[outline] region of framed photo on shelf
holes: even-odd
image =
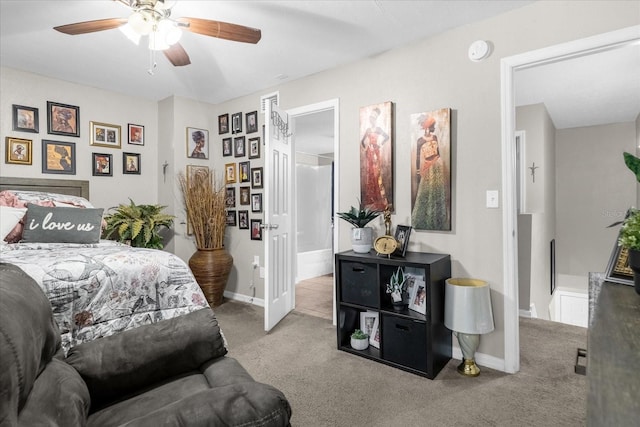
[[[79,137],[80,135],[79,122],[80,124],[79,110],[79,106],[68,105],[50,101],[47,101],[47,125],[49,134],[66,136]]]
[[[242,127],[243,129],[242,122],[242,113],[240,112],[238,113],[234,113],[232,116],[232,133],[234,134],[243,132],[242,131]]]
[[[42,140],[42,173],[61,174],[76,175],[76,156],[75,143],[46,140]]]
[[[138,153],[123,153],[123,174],[134,174],[141,175],[141,155]]]
[[[225,134],[229,132],[229,114],[218,115],[218,128],[219,134]]]
[[[128,144],[137,145],[144,145],[144,126],[128,123]]]
[[[628,249],[618,245],[618,240],[616,239],[605,273],[605,280],[612,282],[633,286],[634,284],[634,274],[629,265],[629,256]]]
[[[113,176],[113,169],[112,154],[98,153],[92,153],[92,176]]]
[[[18,105],[12,105],[13,117],[13,130],[16,131],[36,133],[39,133],[39,112],[38,108]]]
[[[245,137],[241,136],[239,137],[234,138],[234,157],[244,157],[246,154],[246,150]]]
[[[90,145],[111,148],[121,148],[121,128],[119,125],[115,125],[91,121],[90,124]]]
[[[248,141],[249,145],[249,149],[248,158],[251,159],[256,159],[260,158],[260,137],[256,137],[254,138],[250,138]]]
[[[250,199],[250,187],[248,186],[244,186],[240,187],[240,200],[239,204],[242,205],[249,205],[251,204]]]
[[[30,165],[32,164],[32,154],[33,150],[32,145],[32,140],[10,137],[6,137],[5,140],[6,150],[5,163],[9,164]]]
[[[226,225],[229,226],[237,226],[237,214],[235,210],[227,210],[226,213]]]
[[[360,329],[369,336],[369,343],[375,347],[379,348],[380,339],[379,334],[379,313],[375,311],[368,311],[360,313]]]
[[[262,220],[260,219],[250,219],[251,240],[262,240]]]
[[[222,143],[223,156],[225,157],[232,156],[233,154],[233,147],[232,138],[228,137],[230,138],[223,138]]]
[[[244,162],[239,162],[239,182],[241,183],[250,182],[250,164],[249,160]]]
[[[262,212],[262,194],[260,193],[255,193],[251,195],[251,208],[252,212],[257,213]]]
[[[235,183],[236,181],[236,163],[228,163],[226,164],[225,165],[225,183],[228,184]]]
[[[257,168],[252,168],[251,171],[251,184],[252,188],[258,189],[259,188],[263,188],[263,170],[262,166]]]
[[[239,229],[249,229],[249,214],[248,210],[241,210],[239,211],[238,212],[238,225]]]
[[[246,133],[254,133],[258,131],[258,118],[257,111],[253,111],[246,114]]]
[[[395,233],[395,238],[399,243],[398,247],[394,253],[394,255],[398,256],[405,257],[407,249],[412,228],[411,226],[397,225]]]
[[[426,314],[426,285],[425,278],[423,274],[423,270],[416,268],[406,267],[404,271],[408,281],[407,290],[409,297],[409,309],[418,312],[422,314]]]
[[[236,205],[236,191],[235,187],[227,187],[225,190],[225,206],[228,207],[235,207]]]
[[[186,129],[186,136],[187,158],[208,159],[209,147],[209,134],[208,130],[188,127]]]

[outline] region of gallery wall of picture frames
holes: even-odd
[[[58,137],[81,138],[80,106],[72,105],[56,101],[46,101],[47,135],[54,135],[55,139],[44,137],[41,141],[42,160],[41,173],[75,175],[78,160],[76,154],[76,144],[83,143],[57,139]],[[87,139],[89,146],[113,149],[122,149],[125,142],[131,146],[145,146],[145,126],[141,124],[126,123],[127,134],[123,137],[122,132],[122,125],[90,120]],[[9,164],[29,166],[33,164],[34,139],[6,136],[5,141],[5,163]],[[40,109],[37,107],[12,104],[12,131],[39,135]],[[114,161],[112,153],[100,152],[91,152],[89,160],[93,177],[114,177]],[[122,174],[141,175],[141,153],[122,152]]]
[[[252,166],[251,161],[261,159],[261,137],[252,135],[260,130],[257,110],[245,113],[243,112],[225,113],[218,116],[218,132],[222,157],[228,157],[234,160],[224,164],[224,177],[226,186],[227,226],[249,230],[251,240],[262,240],[262,230],[259,226],[262,221],[262,193],[258,191],[263,188],[263,167]],[[250,214],[260,217],[252,218]],[[236,210],[239,206],[240,210]]]

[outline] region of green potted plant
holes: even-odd
[[[405,297],[407,286],[407,277],[404,273],[403,267],[399,267],[392,275],[389,282],[386,286],[386,293],[391,294],[393,308],[397,311],[401,311],[408,305],[405,301]]]
[[[359,208],[352,206],[349,211],[337,213],[338,216],[349,223],[353,226],[351,237],[353,251],[357,253],[367,253],[371,250],[373,239],[373,229],[366,225],[379,216],[381,212],[376,210],[370,209],[359,202]]]
[[[351,341],[350,343],[352,348],[356,350],[364,350],[368,348],[369,344],[369,335],[365,333],[360,329],[356,329],[351,335]]]
[[[107,214],[104,219],[106,223],[106,227],[103,231],[103,238],[107,239],[113,236],[117,241],[127,243],[134,247],[139,247],[157,249],[163,249],[163,239],[159,232],[163,227],[170,228],[173,224],[174,216],[162,212],[166,206],[145,204],[137,205],[130,199],[130,205],[121,204],[117,207],[109,209],[112,213]]]
[[[630,267],[634,272],[634,286],[637,293],[640,294],[640,210],[631,208],[628,212],[626,217],[622,223],[618,241],[619,246],[628,250],[628,262]],[[636,181],[640,183],[640,158],[637,157],[627,152],[623,153],[625,163],[630,170],[636,175]]]

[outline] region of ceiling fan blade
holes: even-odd
[[[169,48],[163,51],[168,60],[175,66],[183,66],[188,65],[191,63],[188,55],[184,49],[179,43],[176,43]]]
[[[182,17],[175,20],[181,23],[187,23],[190,25],[183,29],[199,34],[228,40],[256,44],[261,38],[261,30],[249,27],[218,21],[196,18],[190,18]]]
[[[60,32],[71,35],[75,35],[107,30],[119,27],[127,23],[128,22],[127,18],[111,18],[109,19],[105,19],[81,22],[54,27],[54,29]]]

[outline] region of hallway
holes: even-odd
[[[296,303],[296,311],[313,316],[331,320],[333,319],[332,311],[333,309],[333,275],[330,274],[301,281],[297,284],[295,289],[296,293],[295,299]]]

